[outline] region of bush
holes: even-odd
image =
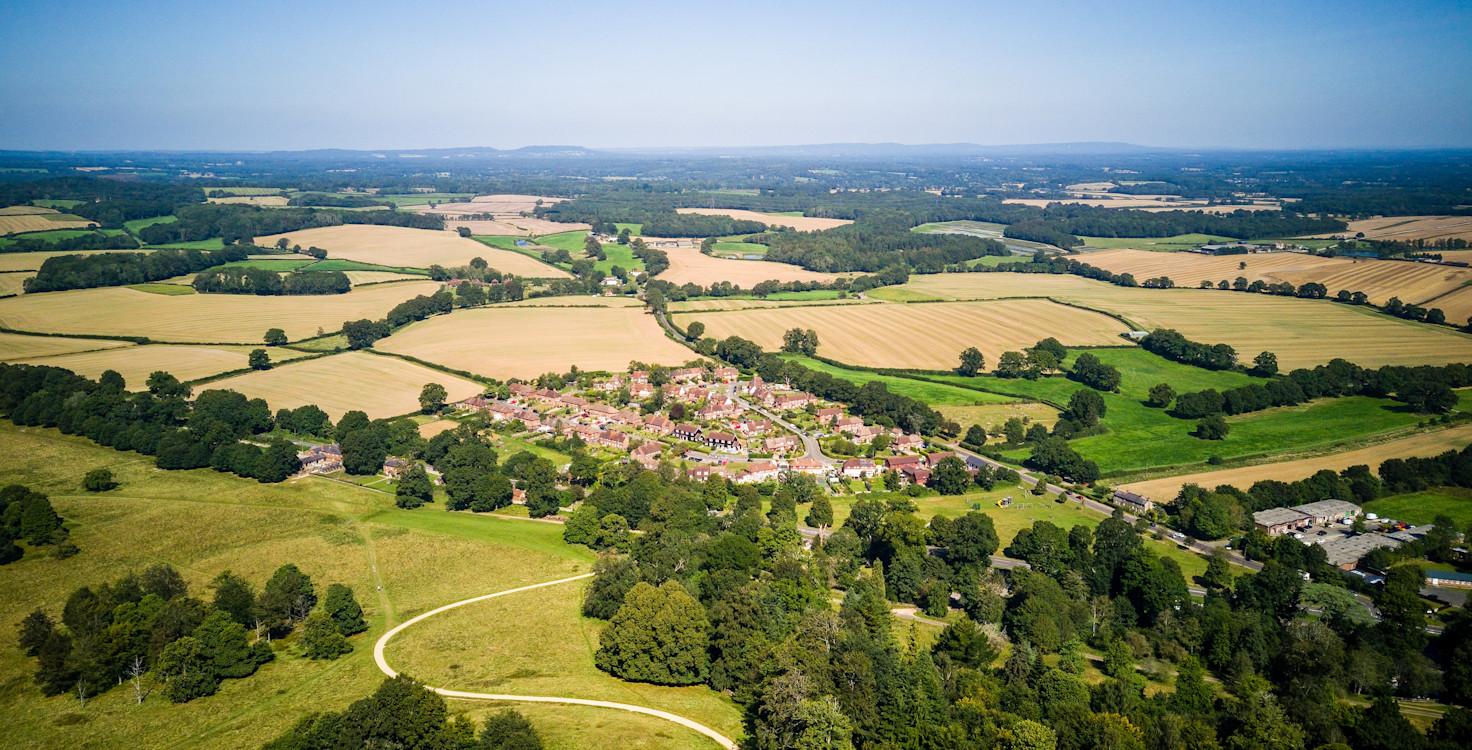
[[[85,476],[83,484],[86,491],[91,492],[103,492],[111,490],[118,486],[110,469],[104,468],[100,468],[89,471]]]

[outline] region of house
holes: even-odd
[[[411,463],[403,459],[395,457],[389,457],[384,463],[382,469],[382,473],[387,477],[391,479],[396,479],[409,470]]]
[[[491,406],[490,402],[478,396],[463,400],[456,405],[462,408],[477,412],[483,411],[487,409]]]
[[[741,446],[740,439],[734,434],[714,431],[705,435],[703,439],[704,444],[716,450],[739,450]]]
[[[1452,571],[1428,570],[1425,572],[1427,585],[1435,587],[1456,588],[1472,588],[1472,574]]]
[[[851,440],[855,443],[861,445],[865,445],[871,443],[875,437],[884,433],[884,429],[876,424],[871,426],[862,426],[852,432]]]
[[[749,436],[773,431],[772,421],[763,419],[764,420],[744,420],[737,426],[737,430],[743,434]]]
[[[769,401],[771,407],[780,411],[795,410],[802,409],[811,404],[816,402],[816,397],[811,394],[800,392],[772,396]]]
[[[615,287],[621,285],[622,281],[616,276],[608,276],[602,280],[601,284],[606,287]]]
[[[581,397],[570,395],[565,395],[560,398],[561,403],[565,405],[581,411],[589,406],[589,402]]]
[[[853,478],[866,477],[872,477],[878,472],[878,468],[875,464],[873,460],[865,458],[856,458],[846,460],[842,466],[842,472],[845,476]]]
[[[644,420],[644,427],[655,433],[663,435],[671,432],[674,426],[673,422],[667,418],[661,415],[656,414]]]
[[[646,382],[641,383],[634,383],[629,386],[629,392],[631,398],[640,400],[652,397],[655,391],[654,387]]]
[[[758,375],[754,375],[751,380],[740,385],[738,389],[742,394],[753,394],[764,389],[765,385],[763,379]]]
[[[922,485],[928,485],[929,479],[932,473],[930,469],[922,464],[917,463],[913,464],[908,464],[902,467],[900,472],[905,480],[913,484]]]
[[[919,450],[924,445],[924,441],[917,435],[911,434],[907,434],[894,439],[890,444],[890,448],[897,452],[914,452]]]
[[[798,450],[802,447],[802,443],[796,436],[790,435],[785,435],[778,437],[768,438],[763,441],[764,452],[776,455],[793,451]]]
[[[605,391],[616,391],[628,384],[626,378],[620,374],[615,374],[609,379],[598,384],[597,389]]]
[[[679,424],[673,428],[672,432],[673,436],[677,439],[695,442],[701,441],[702,431],[700,427],[688,424]]]
[[[925,456],[926,465],[933,470],[944,458],[956,455],[951,451],[936,451]]]
[[[510,393],[513,397],[526,398],[534,396],[536,391],[533,387],[523,383],[511,383],[508,387]]]
[[[777,479],[780,473],[779,467],[774,462],[766,461],[752,464],[744,470],[736,475],[733,481],[743,484],[759,483]]]
[[[698,415],[701,419],[711,420],[737,416],[743,411],[733,399],[716,399],[709,402],[706,406],[699,410]]]
[[[925,466],[925,459],[920,456],[908,455],[906,456],[892,456],[883,458],[883,468],[886,470],[894,470],[899,471],[908,466],[914,465],[921,466]]]
[[[297,454],[303,470],[314,473],[328,473],[342,469],[340,449],[335,454],[327,452],[324,448],[337,446],[332,446],[316,447],[308,451]]]
[[[843,414],[842,408],[838,407],[829,407],[818,410],[817,415],[818,422],[821,424],[827,424],[832,423],[841,418]]]
[[[612,420],[620,424],[628,425],[637,427],[643,425],[644,421],[640,415],[636,412],[627,410],[620,410],[613,413]]]
[[[812,458],[800,457],[790,461],[788,467],[790,472],[815,476],[821,476],[826,473],[826,468],[820,460]]]
[[[599,403],[587,404],[585,411],[588,415],[596,419],[601,419],[605,420],[612,419],[619,411],[610,405]]]
[[[630,460],[636,461],[649,470],[658,469],[659,459],[664,446],[656,442],[646,442],[635,448],[630,454]]]
[[[670,376],[671,381],[681,383],[698,382],[705,376],[705,368],[697,367],[678,369],[671,371]]]
[[[739,370],[734,367],[719,367],[714,370],[713,375],[714,379],[726,383],[735,382],[739,376]]]
[[[630,374],[630,382],[637,384],[647,384],[649,375],[648,371],[641,371],[632,371]]]
[[[1311,518],[1293,509],[1279,507],[1253,512],[1254,523],[1258,529],[1262,530],[1271,536],[1276,536],[1310,526],[1312,522]]]
[[[557,391],[553,389],[543,389],[535,392],[532,397],[550,404],[556,404],[561,402],[561,394]]]
[[[705,481],[709,479],[713,476],[725,477],[727,472],[719,467],[715,467],[707,465],[701,465],[693,468],[687,471],[687,476],[696,481]]]
[[[488,410],[494,422],[495,421],[503,421],[514,417],[517,410],[508,404],[497,402],[490,405]]]
[[[526,409],[515,412],[515,418],[523,423],[526,429],[531,430],[536,430],[540,429],[544,426],[541,417],[536,411]]]
[[[855,417],[848,417],[844,418],[835,419],[834,426],[838,432],[846,433],[850,433],[862,427],[863,423],[862,419]]]
[[[526,491],[518,488],[513,488],[512,493],[512,504],[526,505]]]
[[[1121,506],[1138,513],[1145,513],[1150,511],[1153,507],[1152,501],[1138,494],[1121,489],[1114,492],[1113,497],[1113,502],[1117,505]]]
[[[595,434],[593,441],[596,444],[611,448],[622,450],[626,450],[631,442],[628,434],[622,432],[610,430],[606,430]]]

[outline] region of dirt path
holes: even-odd
[[[467,700],[555,703],[591,706],[623,710],[655,717],[675,723],[705,735],[727,750],[737,750],[738,746],[733,740],[704,725],[687,718],[663,711],[635,705],[606,701],[549,696],[536,696],[466,692],[426,686],[430,690],[444,697]],[[511,594],[587,579],[595,574],[589,573],[464,599],[423,613],[385,632],[375,644],[373,655],[378,668],[389,677],[395,677],[399,674],[387,663],[384,653],[388,641],[407,627],[437,614],[466,605]]]

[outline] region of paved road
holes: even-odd
[[[818,439],[809,433],[760,406],[737,395],[733,386],[730,394],[745,408],[752,410],[771,420],[775,424],[799,436],[803,442],[805,450],[803,457],[818,460],[826,466],[841,464],[840,460],[829,457],[822,452]]]
[[[617,709],[652,716],[678,724],[705,735],[727,750],[737,750],[738,746],[733,740],[706,726],[690,719],[660,710],[625,703],[553,696],[536,696],[466,692],[426,686],[430,690],[444,697],[468,700],[531,702],[569,704]],[[489,599],[545,587],[578,581],[592,577],[592,573],[575,576],[474,597],[451,603],[421,614],[389,630],[374,645],[374,658],[379,669],[389,677],[396,677],[399,673],[388,664],[384,655],[385,648],[390,639],[408,627],[437,614],[466,605]]]

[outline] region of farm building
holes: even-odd
[[[1149,499],[1135,493],[1123,490],[1116,490],[1113,495],[1113,502],[1118,505],[1139,513],[1149,512],[1153,507],[1153,502]]]
[[[1328,499],[1296,506],[1292,509],[1312,518],[1314,524],[1323,524],[1352,519],[1362,511],[1359,506],[1342,500]]]

